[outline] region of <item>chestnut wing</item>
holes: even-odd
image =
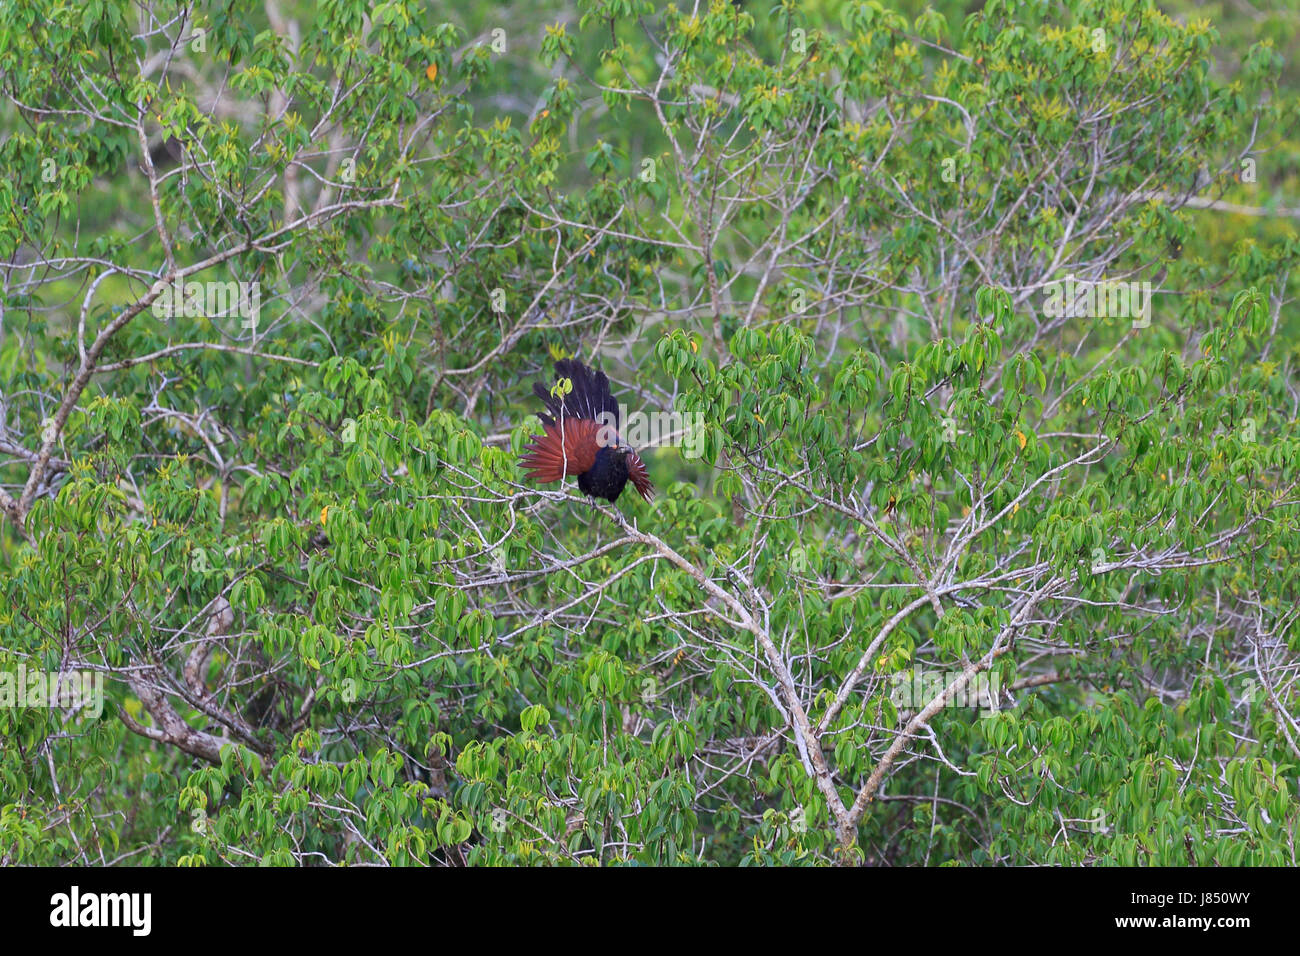
[[[600,426],[597,422],[585,419],[565,418],[545,425],[543,435],[533,437],[519,461],[531,480],[542,483],[558,481],[567,475],[580,475],[592,467],[599,447],[597,439]]]
[[[647,501],[651,501],[655,494],[655,489],[649,478],[646,466],[635,451],[628,454],[629,479],[643,498]]]

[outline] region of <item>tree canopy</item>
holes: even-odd
[[[1300,260],[1293,10],[1212,25],[1193,4],[1141,0],[693,2],[591,0],[549,5],[277,0],[189,5],[154,0],[30,0],[0,9],[0,792],[0,864],[1295,864],[1300,727],[1296,263]],[[602,369],[645,434],[633,437],[660,495],[594,503],[573,484],[528,484],[517,457],[539,426],[532,386],[570,355]]]

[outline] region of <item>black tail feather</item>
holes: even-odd
[[[539,415],[544,424],[551,425],[558,419],[565,418],[589,419],[618,427],[618,406],[612,395],[608,378],[603,372],[594,371],[575,359],[561,359],[554,364],[558,380],[569,379],[572,384],[572,390],[562,396],[552,394],[551,389],[542,383],[534,383],[533,390],[536,396],[544,402],[551,415]],[[607,420],[602,415],[611,416]]]

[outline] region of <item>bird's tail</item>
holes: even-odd
[[[608,378],[603,372],[594,371],[575,359],[562,359],[555,363],[557,382],[553,390],[539,382],[533,385],[534,394],[543,401],[550,415],[540,415],[544,424],[552,424],[562,419],[586,419],[618,429],[618,407],[612,395]]]

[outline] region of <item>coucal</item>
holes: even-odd
[[[542,483],[558,481],[567,475],[577,475],[579,489],[585,494],[615,502],[629,479],[645,500],[653,499],[654,489],[644,464],[636,452],[618,437],[618,407],[611,393],[608,378],[604,373],[593,371],[576,359],[561,359],[554,364],[559,381],[570,380],[572,388],[563,394],[549,389],[541,383],[534,383],[533,391],[545,404],[549,414],[538,413],[544,428],[544,435],[533,436],[520,462],[531,480]]]

